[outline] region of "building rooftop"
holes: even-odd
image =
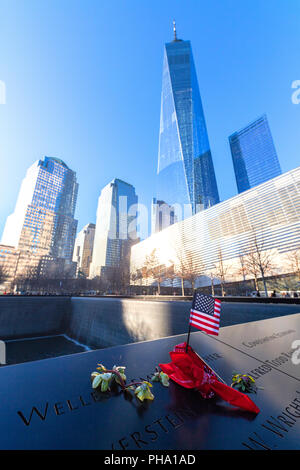
[[[54,161],[60,164],[66,168],[69,169],[69,168],[64,161],[56,157],[50,157],[46,156],[45,158],[46,160],[46,158]]]

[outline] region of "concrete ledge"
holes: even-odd
[[[193,298],[192,296],[177,296],[159,295],[161,296],[153,295],[138,295],[134,296],[110,295],[101,296],[100,294],[95,296],[80,296],[77,298],[85,298],[118,299],[129,299],[138,301],[143,300],[153,301],[158,302],[168,302],[172,301],[179,302],[188,301],[192,302]],[[263,303],[270,304],[268,303],[281,304],[300,304],[300,298],[296,298],[292,297],[288,298],[278,297],[257,297],[235,296],[228,296],[224,297],[220,296],[216,296],[216,298],[223,302],[231,302],[254,303]]]

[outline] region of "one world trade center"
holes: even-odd
[[[206,209],[219,202],[219,196],[202,105],[190,41],[184,41],[177,38],[175,23],[174,24],[174,40],[165,45],[161,102],[160,132],[159,136],[158,173],[157,199],[164,201],[169,205],[189,205],[191,215],[202,209]]]

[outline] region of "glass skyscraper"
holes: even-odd
[[[78,184],[76,180],[76,173],[70,169],[62,160],[51,157],[44,157],[44,159],[37,161],[29,168],[20,188],[15,210],[7,219],[2,238],[2,243],[12,246],[27,254],[24,258],[24,269],[28,259],[34,264],[39,265],[40,273],[53,261],[60,261],[61,268],[66,264],[72,265],[72,258],[77,226],[77,221],[74,217],[78,188]],[[22,267],[20,262],[19,271]]]
[[[236,132],[229,137],[229,140],[234,168],[238,191],[240,193],[253,187],[269,180],[281,174],[281,169],[270,130],[266,115],[264,114],[244,128]]]
[[[77,265],[77,276],[79,277],[83,276],[87,277],[89,276],[90,264],[92,260],[93,246],[94,242],[95,230],[95,224],[89,223],[83,227],[83,228],[78,234],[76,238],[75,243],[73,255],[73,260]]]
[[[129,271],[129,253],[133,242],[136,242],[137,230],[137,208],[138,198],[132,185],[116,178],[103,188],[99,197],[98,203],[95,233],[92,260],[90,268],[90,278],[104,275],[115,268],[119,268],[127,263]]]
[[[190,41],[184,41],[177,38],[176,31],[174,24],[174,40],[165,45],[163,71],[158,163],[158,176],[157,199],[162,200],[173,207],[175,203],[182,205],[189,204],[191,208],[191,214],[197,213],[200,204],[204,209],[219,202],[219,197],[206,126]]]
[[[156,200],[154,197],[152,201],[151,214],[151,232],[154,233],[158,232],[171,225],[178,221],[177,220],[173,206],[170,206],[163,201]]]

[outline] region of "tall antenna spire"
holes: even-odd
[[[174,37],[174,41],[177,41],[176,25],[175,20],[174,19],[173,22],[173,27]]]

